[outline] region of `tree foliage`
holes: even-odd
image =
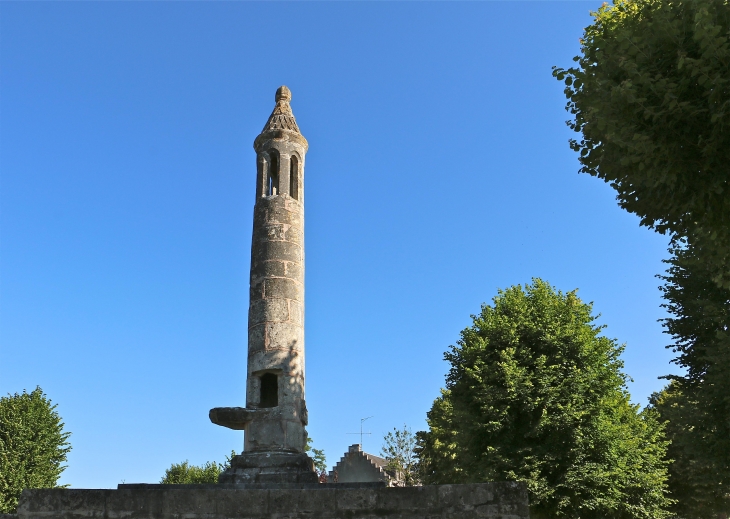
[[[314,448],[312,444],[313,440],[308,436],[306,441],[305,452],[309,453],[314,463],[316,472],[321,475],[326,474],[327,469],[326,458],[325,454],[323,450]]]
[[[686,370],[684,375],[670,376],[672,383],[661,393],[653,397],[654,403],[663,420],[668,421],[667,431],[672,443],[668,456],[675,461],[670,468],[670,489],[677,502],[675,509],[681,517],[705,518],[730,511],[730,290],[721,288],[714,283],[705,263],[697,258],[696,251],[691,247],[674,249],[663,287],[665,306],[672,317],[664,320],[665,328],[675,341],[669,347],[679,355],[674,361]]]
[[[663,290],[671,318],[664,321],[667,331],[675,340],[676,363],[687,370],[685,376],[673,376],[671,386],[654,397],[654,407],[666,423],[671,445],[670,489],[677,500],[674,510],[684,517],[708,517],[715,513],[727,513],[730,478],[730,342],[728,335],[730,290],[730,10],[729,0],[617,0],[594,13],[594,23],[586,28],[576,66],[567,70],[556,68],[553,74],[566,84],[567,108],[576,117],[568,123],[582,138],[571,141],[572,148],[580,153],[581,171],[602,178],[616,189],[620,205],[641,217],[641,223],[672,235],[672,257]]]
[[[429,431],[417,433],[425,484],[509,480],[526,482],[529,491],[532,517],[571,518],[661,518],[667,516],[665,440],[654,409],[642,411],[630,403],[620,357],[623,347],[600,334],[603,327],[595,325],[591,304],[582,303],[575,291],[564,294],[538,278],[524,288],[518,285],[498,293],[491,305],[484,304],[479,315],[473,316],[473,325],[462,331],[460,340],[444,356],[451,365],[444,390],[428,414]]]
[[[708,414],[697,397],[697,392],[687,385],[684,380],[673,380],[660,392],[652,395],[651,402],[659,416],[660,420],[665,422],[666,438],[671,442],[667,451],[667,457],[673,461],[669,467],[669,488],[674,502],[672,509],[678,519],[713,519],[726,516],[730,510],[727,486],[726,471],[719,459],[714,457],[708,447],[711,442],[701,441],[708,428],[706,424],[715,422],[717,418]]]
[[[14,513],[22,490],[26,488],[55,488],[61,473],[67,468],[63,465],[71,448],[68,440],[70,433],[63,430],[64,424],[50,399],[38,387],[30,393],[15,394],[0,398],[0,513]]]
[[[642,224],[679,238],[686,238],[696,250],[716,283],[730,289],[730,63],[730,7],[727,0],[616,0],[613,6],[605,4],[596,12],[593,24],[586,28],[576,66],[568,69],[554,68],[554,75],[566,84],[567,108],[575,118],[567,124],[582,136],[571,142],[571,147],[580,153],[581,171],[603,179],[615,189],[620,206],[639,216]]]
[[[181,463],[173,463],[170,468],[166,469],[165,473],[160,482],[162,484],[217,484],[220,473],[228,469],[232,458],[237,454],[233,450],[230,455],[226,457],[226,462],[222,464],[214,461],[207,462],[200,466],[192,465],[186,460]]]
[[[388,461],[387,469],[395,473],[400,483],[405,486],[411,486],[418,485],[420,482],[418,459],[416,453],[416,438],[410,429],[404,424],[403,429],[394,428],[393,431],[386,433],[381,451],[381,455]]]
[[[191,465],[187,460],[180,463],[173,463],[170,468],[166,469],[165,474],[159,483],[166,484],[217,484],[219,476],[223,469],[220,464],[213,462],[207,462],[201,466]]]

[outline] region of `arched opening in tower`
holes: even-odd
[[[260,401],[259,406],[263,408],[278,407],[278,378],[276,374],[270,373],[265,373],[260,378],[261,383],[260,386]]]
[[[270,151],[270,157],[268,177],[267,186],[267,196],[273,196],[279,194],[279,158],[276,152]]]
[[[299,171],[298,160],[296,156],[291,156],[290,161],[290,196],[298,201],[299,187]]]

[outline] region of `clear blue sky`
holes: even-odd
[[[171,462],[219,460],[242,445],[242,434],[209,423],[210,407],[244,405],[248,279],[255,167],[252,144],[274,106],[274,90],[283,83],[291,87],[293,112],[310,145],[306,166],[306,332],[309,433],[333,465],[356,438],[360,417],[375,416],[366,423],[365,450],[378,453],[385,432],[395,427],[425,428],[425,415],[443,383],[447,367],[441,355],[499,289],[541,277],[564,291],[575,289],[600,312],[608,335],[628,344],[624,355],[633,401],[641,403],[664,383],[656,378],[674,370],[659,319],[664,316],[656,274],[662,272],[667,239],[639,226],[637,218],[619,209],[610,186],[577,172],[561,85],[551,77],[551,65],[569,66],[590,13],[600,2],[479,3],[19,2],[0,3],[0,395],[41,386],[58,406],[74,445],[62,481],[76,487],[114,487],[121,482],[157,482]]]

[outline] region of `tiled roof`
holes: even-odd
[[[365,452],[363,452],[364,456],[368,459],[374,464],[380,467],[381,467],[384,471],[386,467],[388,463],[389,462],[385,459]]]

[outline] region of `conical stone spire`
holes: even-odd
[[[272,131],[279,130],[288,130],[299,134],[301,133],[298,127],[290,105],[291,95],[289,88],[285,86],[282,86],[277,89],[275,98],[276,104],[274,109],[262,131],[262,134]]]

